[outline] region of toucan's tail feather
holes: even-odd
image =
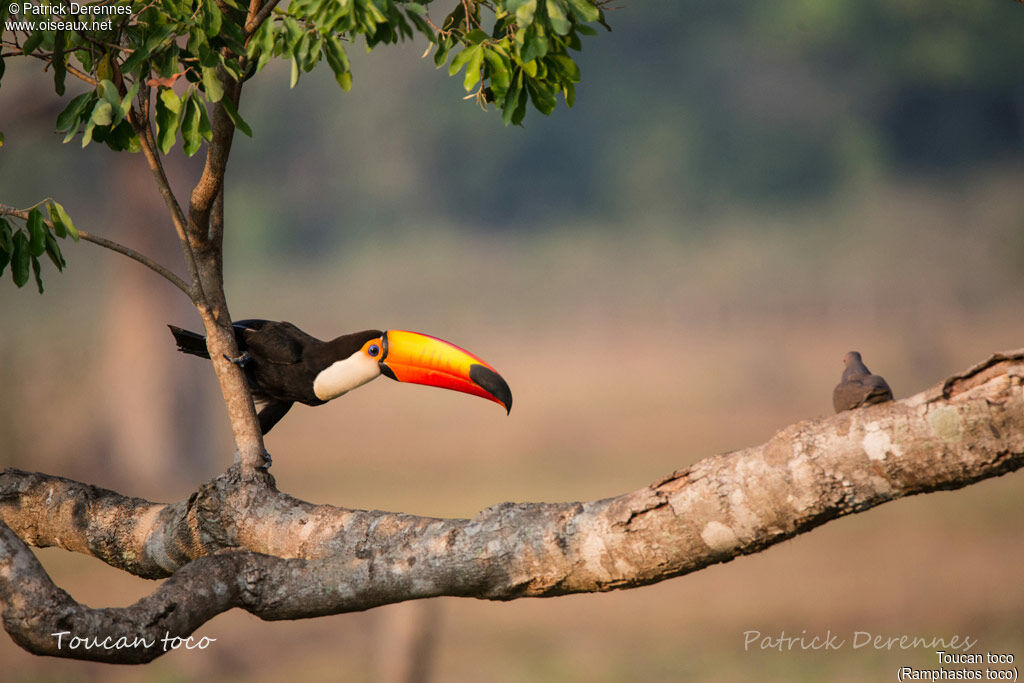
[[[204,336],[172,325],[168,325],[176,341],[179,351],[189,354],[205,358],[210,358],[209,354]]]

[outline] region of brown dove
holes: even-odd
[[[850,350],[844,357],[845,368],[842,374],[841,381],[835,388],[833,394],[833,403],[836,413],[861,407],[865,405],[881,403],[893,400],[893,395],[889,386],[881,376],[872,374],[863,363],[860,352]]]

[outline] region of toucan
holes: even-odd
[[[509,412],[512,404],[511,392],[505,380],[488,364],[471,353],[439,338],[403,330],[366,330],[340,336],[330,341],[321,341],[288,322],[249,319],[233,322],[233,330],[241,355],[229,360],[243,368],[256,403],[262,433],[267,434],[296,402],[312,406],[322,405],[382,375],[398,381],[446,388],[482,397],[500,404]],[[205,336],[168,324],[181,352],[205,358],[210,358]]]

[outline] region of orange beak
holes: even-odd
[[[512,404],[511,392],[505,380],[487,363],[465,350],[438,338],[409,331],[389,330],[383,334],[383,352],[379,363],[382,373],[394,380],[449,389],[482,397],[500,404],[509,412]]]

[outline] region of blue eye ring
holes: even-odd
[[[378,356],[380,353],[380,348],[378,344],[373,344],[367,348],[367,352],[369,356],[374,357]]]

